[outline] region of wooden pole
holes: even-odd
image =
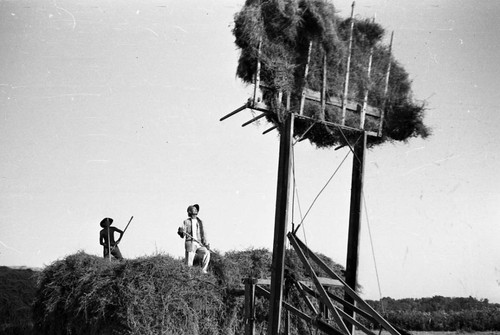
[[[261,60],[262,39],[260,39],[258,46],[258,55],[257,59],[256,70],[254,78],[254,88],[252,105],[254,105],[262,101],[262,94],[260,90],[260,80]]]
[[[291,335],[291,317],[290,313],[286,308],[284,312],[285,313],[284,318],[284,322],[285,322],[284,326],[283,335]],[[288,301],[288,294],[286,293],[285,297],[285,301]]]
[[[350,65],[352,49],[353,36],[354,22],[354,10],[355,2],[353,2],[352,5],[350,23],[351,23],[350,28],[350,33],[348,51],[348,55],[346,69],[346,73],[344,87],[344,92],[342,102],[342,114],[341,125],[345,125],[346,112],[347,104],[347,100],[349,83],[350,69]]]
[[[245,335],[255,335],[255,290],[256,280],[250,277],[245,279]]]
[[[312,41],[310,41],[309,44],[307,60],[304,71],[304,81],[302,90],[300,103],[299,110],[299,115],[303,115],[303,112],[305,103],[305,99],[306,95],[305,91],[307,83],[307,78],[309,69],[309,65],[311,57],[312,45]]]
[[[276,202],[275,223],[271,275],[270,309],[269,313],[268,332],[269,335],[278,335],[280,330],[281,315],[283,292],[284,262],[285,250],[285,243],[287,231],[288,217],[290,206],[290,193],[292,165],[291,163],[292,135],[294,123],[294,113],[289,113],[286,117],[280,137],[280,144]]]
[[[383,131],[383,125],[385,118],[385,109],[387,102],[388,96],[387,98],[388,93],[389,81],[391,69],[392,59],[392,47],[394,35],[394,31],[393,33],[392,31],[391,36],[389,48],[389,58],[386,73],[384,91],[383,101],[381,113],[381,117],[380,121],[378,134],[381,136]]]
[[[326,51],[324,51],[323,60],[322,82],[321,93],[321,98],[320,96],[321,102],[321,120],[325,120],[326,100],[326,96],[327,76],[327,60]]]
[[[367,74],[368,83],[365,92],[363,103],[363,105],[360,117],[360,128],[364,130],[365,123],[366,111],[368,104],[368,100],[369,90],[371,83],[371,71],[373,58],[374,48],[375,47],[371,47],[369,56]]]
[[[351,194],[350,213],[348,235],[347,258],[346,262],[345,281],[350,288],[355,291],[357,283],[358,256],[359,244],[359,238],[361,218],[361,210],[362,194],[363,188],[365,151],[366,147],[367,135],[364,130],[360,139],[355,143],[354,148],[353,167],[352,171]],[[346,305],[344,311],[354,319],[354,311]],[[354,300],[350,295],[346,293],[344,299],[349,303],[354,304]],[[351,334],[354,334],[354,325],[351,325]]]

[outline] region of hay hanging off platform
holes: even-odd
[[[241,52],[236,73],[246,83],[255,84],[257,74],[261,82],[262,98],[270,113],[266,117],[271,124],[280,125],[286,112],[286,96],[290,99],[290,111],[307,117],[296,119],[294,136],[307,138],[318,147],[328,147],[346,144],[359,132],[345,130],[350,128],[367,130],[380,136],[369,136],[369,146],[389,141],[405,141],[413,137],[426,137],[431,133],[423,122],[425,104],[413,101],[409,75],[392,56],[389,47],[381,43],[385,33],[382,27],[371,20],[354,19],[348,91],[346,98],[347,113],[342,115],[342,103],[327,103],[343,101],[351,25],[351,19],[342,19],[336,13],[332,3],[322,0],[301,0],[279,1],[247,0],[241,11],[236,14],[233,32],[236,44]],[[366,95],[368,107],[365,122],[360,123],[361,106]],[[320,101],[319,94],[324,87],[326,96]],[[341,132],[333,123],[345,125]],[[368,71],[370,54],[372,54],[371,72]],[[386,91],[386,77],[390,66],[390,74]],[[301,97],[309,92],[309,98],[301,102]],[[324,63],[326,68],[325,86],[323,85]],[[317,99],[310,98],[316,93]],[[321,101],[326,101],[323,109]]]

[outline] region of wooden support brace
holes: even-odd
[[[340,317],[338,308],[334,306],[332,302],[328,296],[325,289],[324,289],[306,257],[296,240],[295,236],[290,233],[286,236],[288,236],[290,242],[294,248],[297,254],[308,271],[315,285],[317,290],[321,296],[322,301],[330,310],[336,323],[344,334],[352,334],[349,330],[341,317]]]
[[[315,263],[324,271],[330,276],[338,280],[342,283],[347,294],[348,294],[357,302],[359,307],[360,307],[372,315],[373,318],[389,332],[393,335],[401,335],[396,329],[381,316],[367,303],[352,289],[345,283],[343,279],[339,276],[327,265],[313,252],[299,239],[295,236],[293,236],[289,233],[288,235],[291,242],[293,240],[295,244],[299,247],[301,251],[304,250]]]
[[[346,320],[350,323],[357,326],[360,329],[365,333],[368,335],[377,335],[371,331],[354,318],[349,315],[342,310],[340,309],[338,309],[338,311],[344,318]]]
[[[299,293],[302,297],[306,303],[306,304],[313,314],[318,315],[318,312],[307,295],[306,294],[303,286],[300,282],[294,281],[294,285],[297,289]]]
[[[242,123],[242,127],[244,127],[251,123],[252,123],[265,116],[266,116],[266,113],[263,113],[259,115],[248,121],[243,124]]]
[[[328,296],[335,301],[343,305],[344,307],[347,306],[353,310],[358,314],[362,316],[368,320],[369,321],[375,324],[378,324],[378,321],[374,318],[368,313],[362,309],[361,309],[339,297],[330,292],[327,292]],[[303,286],[303,288],[304,292],[318,299],[320,299],[320,295],[318,293],[311,289],[306,286]]]
[[[277,126],[274,126],[266,130],[262,133],[264,135],[268,133],[277,128]]]
[[[283,307],[287,310],[291,312],[291,313],[307,322],[312,324],[316,326],[320,330],[330,335],[346,335],[341,332],[323,320],[319,319],[312,318],[305,313],[301,311],[295,307],[283,301]],[[271,294],[266,290],[258,285],[256,287],[256,292],[257,294],[269,299]]]
[[[238,108],[230,113],[221,118],[220,121],[223,121],[228,118],[248,108],[248,103],[247,103],[242,106]]]

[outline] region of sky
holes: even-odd
[[[122,229],[134,216],[119,246],[126,259],[164,253],[178,258],[184,255],[183,242],[176,233],[190,205],[198,202],[212,248],[221,253],[252,248],[272,248],[275,210],[279,138],[276,132],[261,134],[270,126],[263,121],[244,127],[240,126],[254,116],[248,109],[222,122],[218,119],[246,103],[253,89],[235,76],[239,53],[232,35],[234,14],[242,8],[243,0],[60,1],[38,0],[1,0],[0,9],[0,265],[37,267],[41,268],[78,251],[102,256],[98,238],[100,221],[105,217],[113,217],[115,226]],[[389,32],[394,31],[393,54],[411,76],[414,99],[427,103],[425,122],[432,130],[432,136],[425,140],[417,138],[404,143],[388,143],[366,151],[363,216],[360,237],[360,260],[358,277],[364,298],[474,297],[500,303],[500,159],[499,155],[500,93],[500,38],[500,2],[463,0],[358,0],[354,12],[359,18],[374,18]],[[348,149],[324,150],[303,141],[294,146],[296,188],[299,200],[293,204],[293,222],[298,222],[337,168],[340,168],[310,210],[298,234],[310,248],[345,266],[347,243],[352,155],[341,165]],[[351,2],[333,2],[341,17],[350,16]]]

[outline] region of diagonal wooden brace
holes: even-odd
[[[331,277],[338,280],[342,283],[347,294],[355,300],[359,307],[370,313],[373,318],[388,331],[392,335],[401,335],[396,329],[379,314],[367,303],[351,288],[347,285],[343,279],[339,276],[327,265],[298,238],[290,233],[289,232],[288,236],[290,240],[296,249],[296,251],[300,250],[302,254],[304,250],[314,262]]]

